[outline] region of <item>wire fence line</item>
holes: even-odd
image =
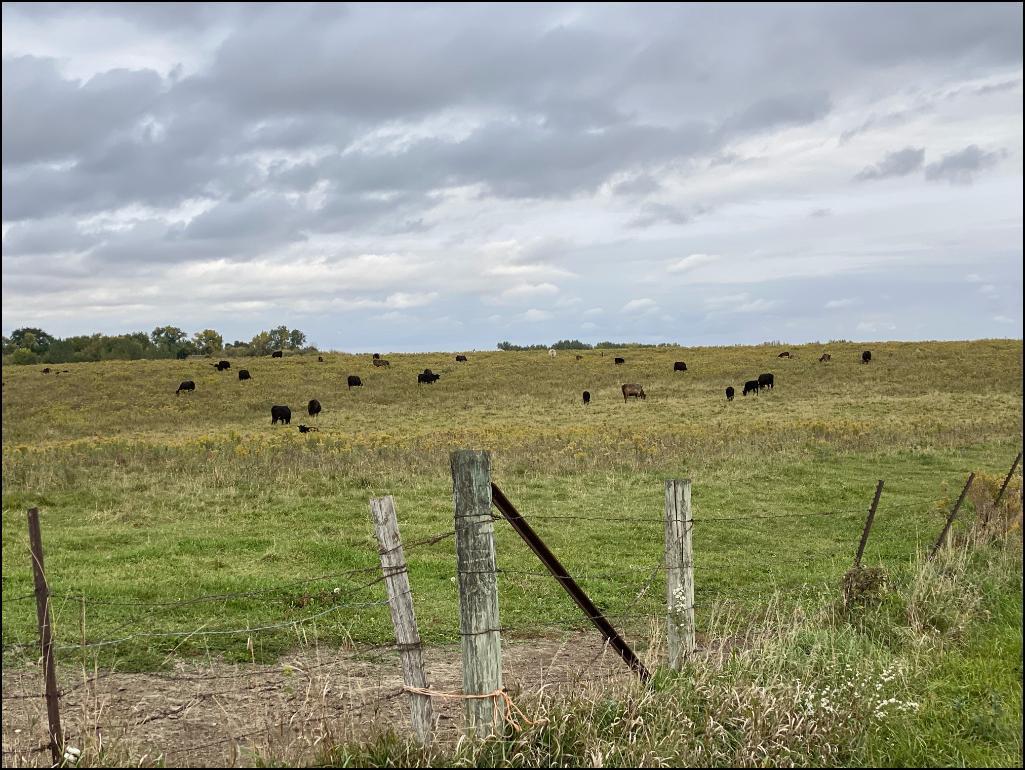
[[[53,600],[100,606],[135,608],[166,612],[196,604],[258,598],[330,580],[380,573],[376,578],[358,586],[346,585],[343,594],[338,587],[328,596],[336,602],[325,609],[296,618],[237,628],[206,628],[205,624],[193,630],[139,631],[122,637],[54,646],[59,651],[112,647],[139,639],[184,639],[259,634],[275,630],[295,628],[344,610],[385,607],[412,593],[412,588],[381,601],[339,602],[340,598],[352,597],[396,575],[410,572],[407,563],[397,566],[366,566],[295,580],[272,588],[200,595],[172,601],[117,601],[91,598],[82,593],[65,590],[49,593]],[[455,570],[456,576],[490,574],[497,576],[606,582],[616,586],[636,588],[639,572],[648,576],[630,602],[616,609],[598,607],[599,616],[583,612],[566,618],[507,622],[484,630],[468,631],[431,628],[431,636],[456,642],[471,635],[495,633],[534,636],[561,629],[565,641],[598,619],[610,619],[623,629],[653,628],[668,621],[665,598],[648,592],[670,569],[691,568],[716,560],[715,552],[701,550],[697,563],[636,565],[574,575],[547,570],[496,567],[492,570]],[[410,645],[384,644],[353,646],[344,650],[351,657],[317,662],[288,662],[261,669],[220,673],[148,673],[143,676],[171,683],[204,683],[223,680],[247,681],[245,693],[261,693],[277,689],[280,685],[266,683],[267,679],[293,675],[309,685],[322,673],[353,664],[355,657],[372,653],[408,649]],[[762,599],[783,594],[820,593],[830,588],[824,584],[764,582],[756,586],[716,585],[712,580],[700,580],[694,589],[699,598],[677,611],[741,602],[747,597]],[[98,730],[132,730],[157,721],[179,719],[200,702],[240,693],[239,688],[179,692],[176,697],[186,702],[136,718],[97,725]],[[855,510],[795,511],[724,516],[694,516],[685,520],[688,532],[695,523],[827,517],[834,520],[867,515],[867,506]],[[836,527],[831,534],[844,551],[808,553],[800,556],[765,554],[767,567],[852,559],[855,544],[851,533]],[[294,725],[293,718],[196,746],[185,746],[161,754],[167,757],[233,743]],[[96,688],[101,681],[117,676],[117,671],[106,671],[66,688],[58,694],[64,700],[84,689],[83,697],[114,696],[112,690]],[[608,522],[666,522],[664,517],[611,517],[530,513],[527,519]],[[377,552],[383,556],[401,548],[407,553],[433,546],[457,534],[453,529]],[[880,521],[889,513],[940,511],[944,505],[938,502],[878,506]],[[546,681],[545,686],[607,680],[616,672],[590,674]],[[384,691],[389,699],[402,695],[405,689],[384,685],[356,690],[360,696]],[[2,694],[5,701],[27,701],[43,699],[43,693],[11,692]],[[38,641],[4,643],[3,650],[38,647]],[[592,660],[588,670],[610,647],[606,640]],[[34,593],[3,600],[17,603],[34,598]],[[7,755],[39,750],[3,751]],[[324,714],[337,717],[342,708]],[[491,520],[504,521],[504,517],[491,515]]]

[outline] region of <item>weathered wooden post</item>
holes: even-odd
[[[1022,458],[1022,452],[1019,452],[1016,457],[1008,473],[1005,478],[997,495],[994,501],[994,507],[999,506],[1003,496],[1010,481],[1014,474],[1016,469]]]
[[[665,485],[665,553],[667,604],[668,612],[667,629],[669,664],[672,669],[681,670],[684,661],[695,651],[695,628],[692,535],[693,521],[691,513],[691,480],[666,480]]]
[[[878,480],[873,502],[870,507],[859,544],[854,562],[854,569],[860,568],[862,559],[881,495],[884,484],[884,480]]]
[[[404,683],[407,688],[430,689],[427,681],[409,581],[393,497],[386,497],[370,499],[370,509],[380,550],[381,565],[388,593],[390,610],[402,667]],[[411,723],[421,745],[429,745],[432,739],[434,720],[431,696],[410,691]]]
[[[496,561],[494,540],[489,453],[481,451],[462,450],[451,453],[451,467],[453,482],[463,677],[463,693],[467,696],[483,696],[503,690]],[[496,695],[491,697],[471,697],[466,699],[466,727],[469,734],[483,737],[496,732],[499,707]]]
[[[941,533],[928,558],[931,561],[944,544],[949,531],[964,500],[973,482],[975,475],[973,471],[969,476],[965,485],[956,503],[949,514]]]
[[[57,685],[55,661],[53,650],[52,627],[49,604],[49,591],[45,576],[41,533],[37,508],[28,509],[28,525],[37,609],[37,620],[39,629],[41,652],[44,668],[45,696],[50,737],[50,746],[53,765],[58,767],[63,761],[64,742],[59,711],[59,693]]]

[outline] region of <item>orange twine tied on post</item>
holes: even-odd
[[[499,697],[504,701],[505,707],[502,719],[512,730],[518,733],[523,729],[520,723],[514,717],[514,713],[518,714],[524,724],[528,726],[534,726],[547,723],[548,719],[530,720],[514,702],[506,691],[499,689],[483,694],[468,694],[453,692],[445,692],[422,688],[407,686],[403,686],[403,690],[412,694],[449,699],[467,700],[493,698],[496,721],[499,715]]]

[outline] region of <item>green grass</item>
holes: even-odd
[[[787,612],[774,602],[756,619],[720,614],[711,633],[719,641],[742,631],[752,632],[743,647],[712,651],[690,661],[680,673],[660,671],[648,688],[620,683],[581,687],[573,692],[532,694],[518,702],[531,723],[520,720],[520,732],[460,743],[442,742],[427,750],[392,732],[331,747],[316,764],[352,767],[651,767],[863,766],[868,767],[1020,767],[1022,762],[1021,539],[944,550],[934,566],[918,562],[906,573],[895,578],[880,602],[849,610],[824,597],[812,607]],[[920,618],[929,617],[936,625],[921,625]]]
[[[694,480],[697,603],[728,601],[751,609],[776,588],[795,601],[808,586],[837,586],[853,554],[877,478],[887,483],[866,561],[906,569],[916,551],[934,539],[969,470],[1002,475],[1021,443],[1021,341],[794,346],[795,360],[778,360],[775,346],[625,350],[626,366],[613,366],[613,351],[572,354],[469,352],[467,364],[455,364],[454,354],[386,355],[392,366],[376,370],[367,355],[238,360],[224,374],[201,362],[153,361],[70,364],[66,375],[42,375],[39,366],[3,368],[3,644],[32,641],[35,622],[33,604],[10,600],[32,591],[24,510],[39,506],[58,640],[69,646],[80,641],[84,593],[86,641],[122,638],[134,632],[237,629],[296,620],[337,608],[304,627],[308,637],[327,644],[384,642],[392,636],[386,607],[338,607],[382,600],[372,572],[296,586],[294,581],[378,564],[367,504],[371,495],[394,494],[406,543],[453,528],[448,452],[462,447],[492,450],[494,478],[570,569],[608,612],[659,613],[665,588],[657,581],[635,606],[632,602],[662,554],[663,479],[686,477]],[[294,630],[255,633],[251,652],[246,634],[173,639],[147,637],[89,650],[104,664],[133,670],[157,668],[177,656],[272,660],[298,643]],[[458,626],[453,543],[447,540],[408,552],[421,635],[432,644],[455,640]],[[537,621],[575,617],[575,608],[549,580],[507,573],[501,580],[502,623],[535,635]],[[507,527],[496,528],[500,567],[534,570],[541,567]],[[123,607],[102,602],[166,602],[200,595],[257,591],[263,595],[169,608]],[[726,403],[723,389],[766,371],[775,372],[775,390]],[[323,403],[319,434],[298,434],[310,397]],[[726,522],[715,517],[820,512],[842,515]],[[269,411],[274,402],[293,407],[292,427],[270,426]],[[624,403],[618,389],[623,381],[643,384],[647,401]],[[433,386],[416,386],[415,373],[428,366],[443,377]],[[197,381],[195,394],[173,395],[183,378]],[[24,660],[25,650],[4,649],[5,665]],[[346,389],[347,373],[363,377],[363,389]],[[592,521],[537,518],[555,514],[593,517]],[[249,368],[254,380],[239,383],[236,369]],[[871,365],[859,363],[864,346],[874,351]],[[686,360],[689,372],[672,373],[674,360]],[[579,404],[584,388],[593,394],[590,408]],[[832,352],[832,363],[817,363],[822,348]]]

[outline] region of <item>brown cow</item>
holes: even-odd
[[[372,364],[376,367],[385,367],[390,366],[389,361],[385,359],[376,358],[372,360]]]
[[[629,396],[630,397],[646,399],[646,395],[642,387],[636,384],[622,384],[622,391],[625,403]]]

